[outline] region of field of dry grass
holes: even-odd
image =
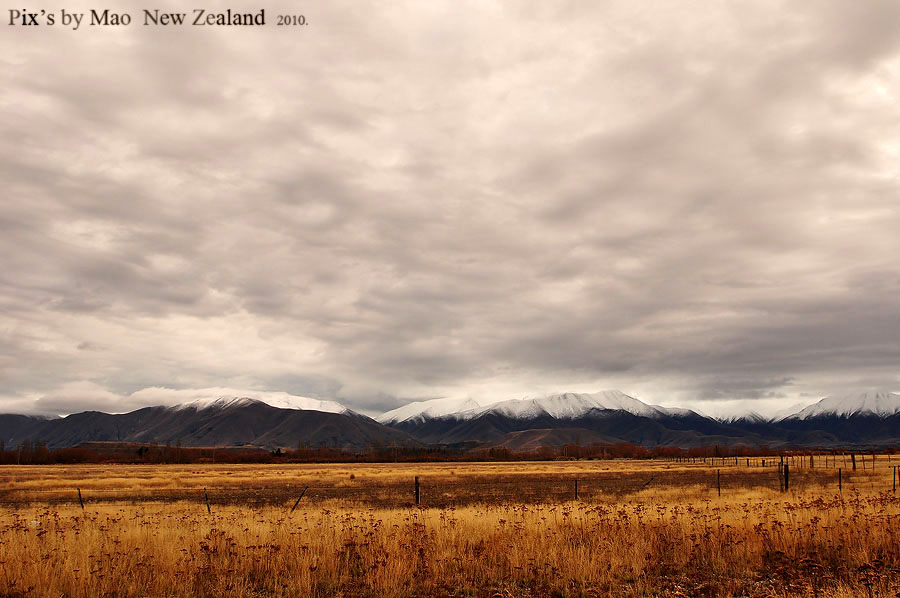
[[[740,489],[779,489],[778,458],[728,459],[690,462],[658,460],[615,460],[535,462],[235,465],[223,464],[185,465],[118,465],[0,466],[0,503],[13,506],[28,502],[60,504],[73,501],[79,488],[89,503],[201,500],[206,488],[212,504],[275,505],[294,500],[304,488],[309,488],[304,500],[315,502],[332,500],[386,507],[401,505],[413,499],[413,479],[420,477],[423,503],[429,506],[458,506],[474,503],[508,501],[538,503],[574,497],[574,481],[579,480],[579,497],[585,500],[621,499],[646,488],[656,488],[721,485],[726,493]],[[891,486],[892,467],[899,461],[882,455],[873,471],[871,461],[854,472],[838,457],[836,462],[819,459],[815,468],[809,468],[807,459],[794,459],[791,468],[791,487],[799,491],[838,488],[838,467],[847,486],[871,493]]]
[[[833,596],[890,597],[900,593],[900,505],[886,464],[875,471],[844,473],[842,493],[838,491],[832,469],[797,470],[794,489],[781,494],[771,472],[762,468],[664,462],[602,461],[561,463],[245,466],[140,466],[12,467],[0,469],[0,483],[7,496],[0,513],[0,596],[381,596],[388,597],[463,596]],[[231,489],[251,486],[280,499],[248,504],[213,500]],[[369,501],[371,492],[329,495],[313,489],[365,486],[403,489]],[[427,506],[440,493],[460,492],[461,499],[439,508]],[[413,474],[422,480],[423,506],[410,503]],[[577,502],[567,493],[574,478],[587,481]],[[311,491],[291,513],[297,488],[309,486]],[[190,500],[171,500],[165,489],[189,493]],[[80,487],[87,501],[83,511],[72,492]],[[715,486],[715,469],[722,469],[722,497]],[[209,514],[201,497],[205,486],[212,498]],[[505,482],[509,486],[501,495],[487,491]],[[485,491],[480,498],[462,490],[468,486]],[[649,484],[614,483],[632,478]],[[527,493],[535,484],[543,498]],[[67,497],[57,502],[42,500],[59,495]]]

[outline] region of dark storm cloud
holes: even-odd
[[[853,5],[845,3],[573,3],[555,6],[438,3],[380,6],[338,2],[312,6],[304,32],[207,30],[40,31],[40,43],[13,28],[0,44],[4,68],[0,77],[0,171],[4,187],[0,217],[0,392],[6,409],[47,412],[171,402],[195,389],[256,389],[337,399],[371,413],[413,398],[459,394],[505,397],[545,391],[620,387],[650,401],[700,403],[755,401],[768,406],[860,386],[897,386],[900,357],[900,210],[896,209],[898,138],[894,119],[900,86],[900,8],[888,1]]]

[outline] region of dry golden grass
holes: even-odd
[[[840,495],[832,484],[818,485],[809,477],[801,490],[784,493],[765,487],[726,486],[720,499],[711,484],[653,484],[634,493],[597,492],[586,500],[527,504],[514,501],[478,503],[440,509],[398,505],[388,508],[324,497],[289,512],[293,500],[274,506],[213,505],[211,515],[201,502],[127,504],[89,501],[84,512],[75,504],[8,503],[0,513],[0,596],[224,596],[228,597],[337,596],[423,597],[428,596],[834,596],[889,597],[900,591],[900,503],[884,470],[852,477]],[[466,464],[358,466],[275,466],[3,468],[4,486],[65,491],[77,485],[97,491],[113,486],[145,491],[177,481],[220,493],[222,484],[263,484],[287,477],[291,486],[335,483],[367,476],[406,482],[414,473],[424,478],[478,480],[493,475],[589,475],[598,467],[623,476],[683,475],[684,479],[707,478],[716,470],[661,462],[581,462],[538,464]],[[103,473],[114,474],[103,487]]]
[[[739,458],[737,463],[728,459],[694,463],[659,460],[610,460],[588,461],[456,463],[303,464],[105,465],[72,465],[0,466],[0,499],[20,500],[51,495],[71,497],[76,487],[82,489],[86,495],[112,493],[123,497],[161,495],[167,490],[200,491],[204,488],[215,488],[224,491],[247,488],[280,488],[293,492],[307,486],[322,488],[401,485],[410,483],[414,476],[434,482],[435,486],[488,482],[495,480],[514,482],[527,479],[595,480],[608,482],[596,487],[616,490],[617,480],[634,479],[638,487],[651,477],[655,484],[680,486],[713,480],[718,468],[727,479],[726,485],[748,487],[777,485],[777,458],[766,458],[767,468],[760,467],[763,458],[750,459],[751,467],[746,466],[747,459]],[[900,460],[881,456],[873,473],[871,461],[855,472],[843,466],[844,480],[853,479],[857,485],[869,484],[872,490],[890,483],[891,467],[900,464]],[[824,457],[820,457],[814,470],[806,467],[807,459],[796,459],[792,468],[792,478],[796,484],[837,484],[837,470],[830,461],[824,467]],[[836,466],[841,467],[843,459],[839,455]]]

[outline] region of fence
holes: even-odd
[[[160,487],[128,488],[97,488],[17,489],[14,484],[0,489],[0,507],[13,508],[29,505],[73,504],[77,505],[111,503],[135,504],[185,501],[205,504],[208,510],[220,505],[292,505],[336,501],[382,507],[419,505],[443,507],[481,503],[543,503],[573,500],[590,501],[629,500],[637,494],[648,489],[682,488],[709,491],[711,496],[721,496],[742,490],[763,489],[798,492],[826,489],[841,492],[860,486],[871,490],[896,492],[898,473],[896,465],[875,473],[871,472],[819,469],[795,469],[786,463],[784,467],[674,470],[658,470],[643,472],[613,472],[565,475],[560,474],[471,476],[415,476],[409,479],[396,479],[386,482],[352,481],[331,485],[275,484],[264,486],[225,485],[205,487],[164,488]]]

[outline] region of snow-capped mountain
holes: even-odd
[[[794,419],[803,420],[825,416],[848,417],[859,415],[872,415],[880,417],[888,417],[900,413],[900,394],[887,391],[873,391],[841,396],[829,396],[783,419],[788,420]]]
[[[410,421],[417,422],[429,419],[449,416],[479,409],[483,406],[477,401],[469,397],[463,398],[447,397],[423,401],[413,402],[385,413],[375,418],[379,423],[386,424]]]
[[[800,411],[809,405],[802,403],[794,403],[794,404],[786,408],[781,409],[773,413],[768,419],[773,422],[778,422],[798,413]]]
[[[643,417],[658,418],[662,417],[696,415],[691,410],[666,408],[645,403],[617,390],[608,390],[595,393],[563,393],[533,398],[526,398],[484,403],[474,399],[437,399],[412,403],[384,414],[376,420],[382,423],[391,424],[406,422],[420,422],[428,419],[445,418],[468,420],[490,413],[516,419],[530,419],[546,415],[558,419],[573,419],[584,415],[592,410],[619,410]]]
[[[282,396],[265,396],[261,398],[239,397],[220,397],[201,399],[175,405],[170,409],[177,410],[192,410],[196,411],[231,408],[245,406],[256,402],[265,404],[282,409],[307,410],[331,413],[346,413],[351,411],[339,403],[332,401],[326,401],[305,397],[290,395]]]
[[[744,423],[757,424],[767,423],[773,420],[771,417],[763,415],[756,411],[749,411],[740,415],[736,415],[727,417],[723,417],[715,418],[719,421],[726,424],[740,424]]]
[[[462,415],[475,416],[488,412],[521,419],[548,415],[557,419],[571,419],[579,417],[594,409],[605,410],[620,410],[639,416],[655,418],[687,413],[687,410],[673,410],[645,403],[617,390],[608,390],[595,393],[562,393],[542,397],[505,401],[484,407],[474,413],[466,413]]]

